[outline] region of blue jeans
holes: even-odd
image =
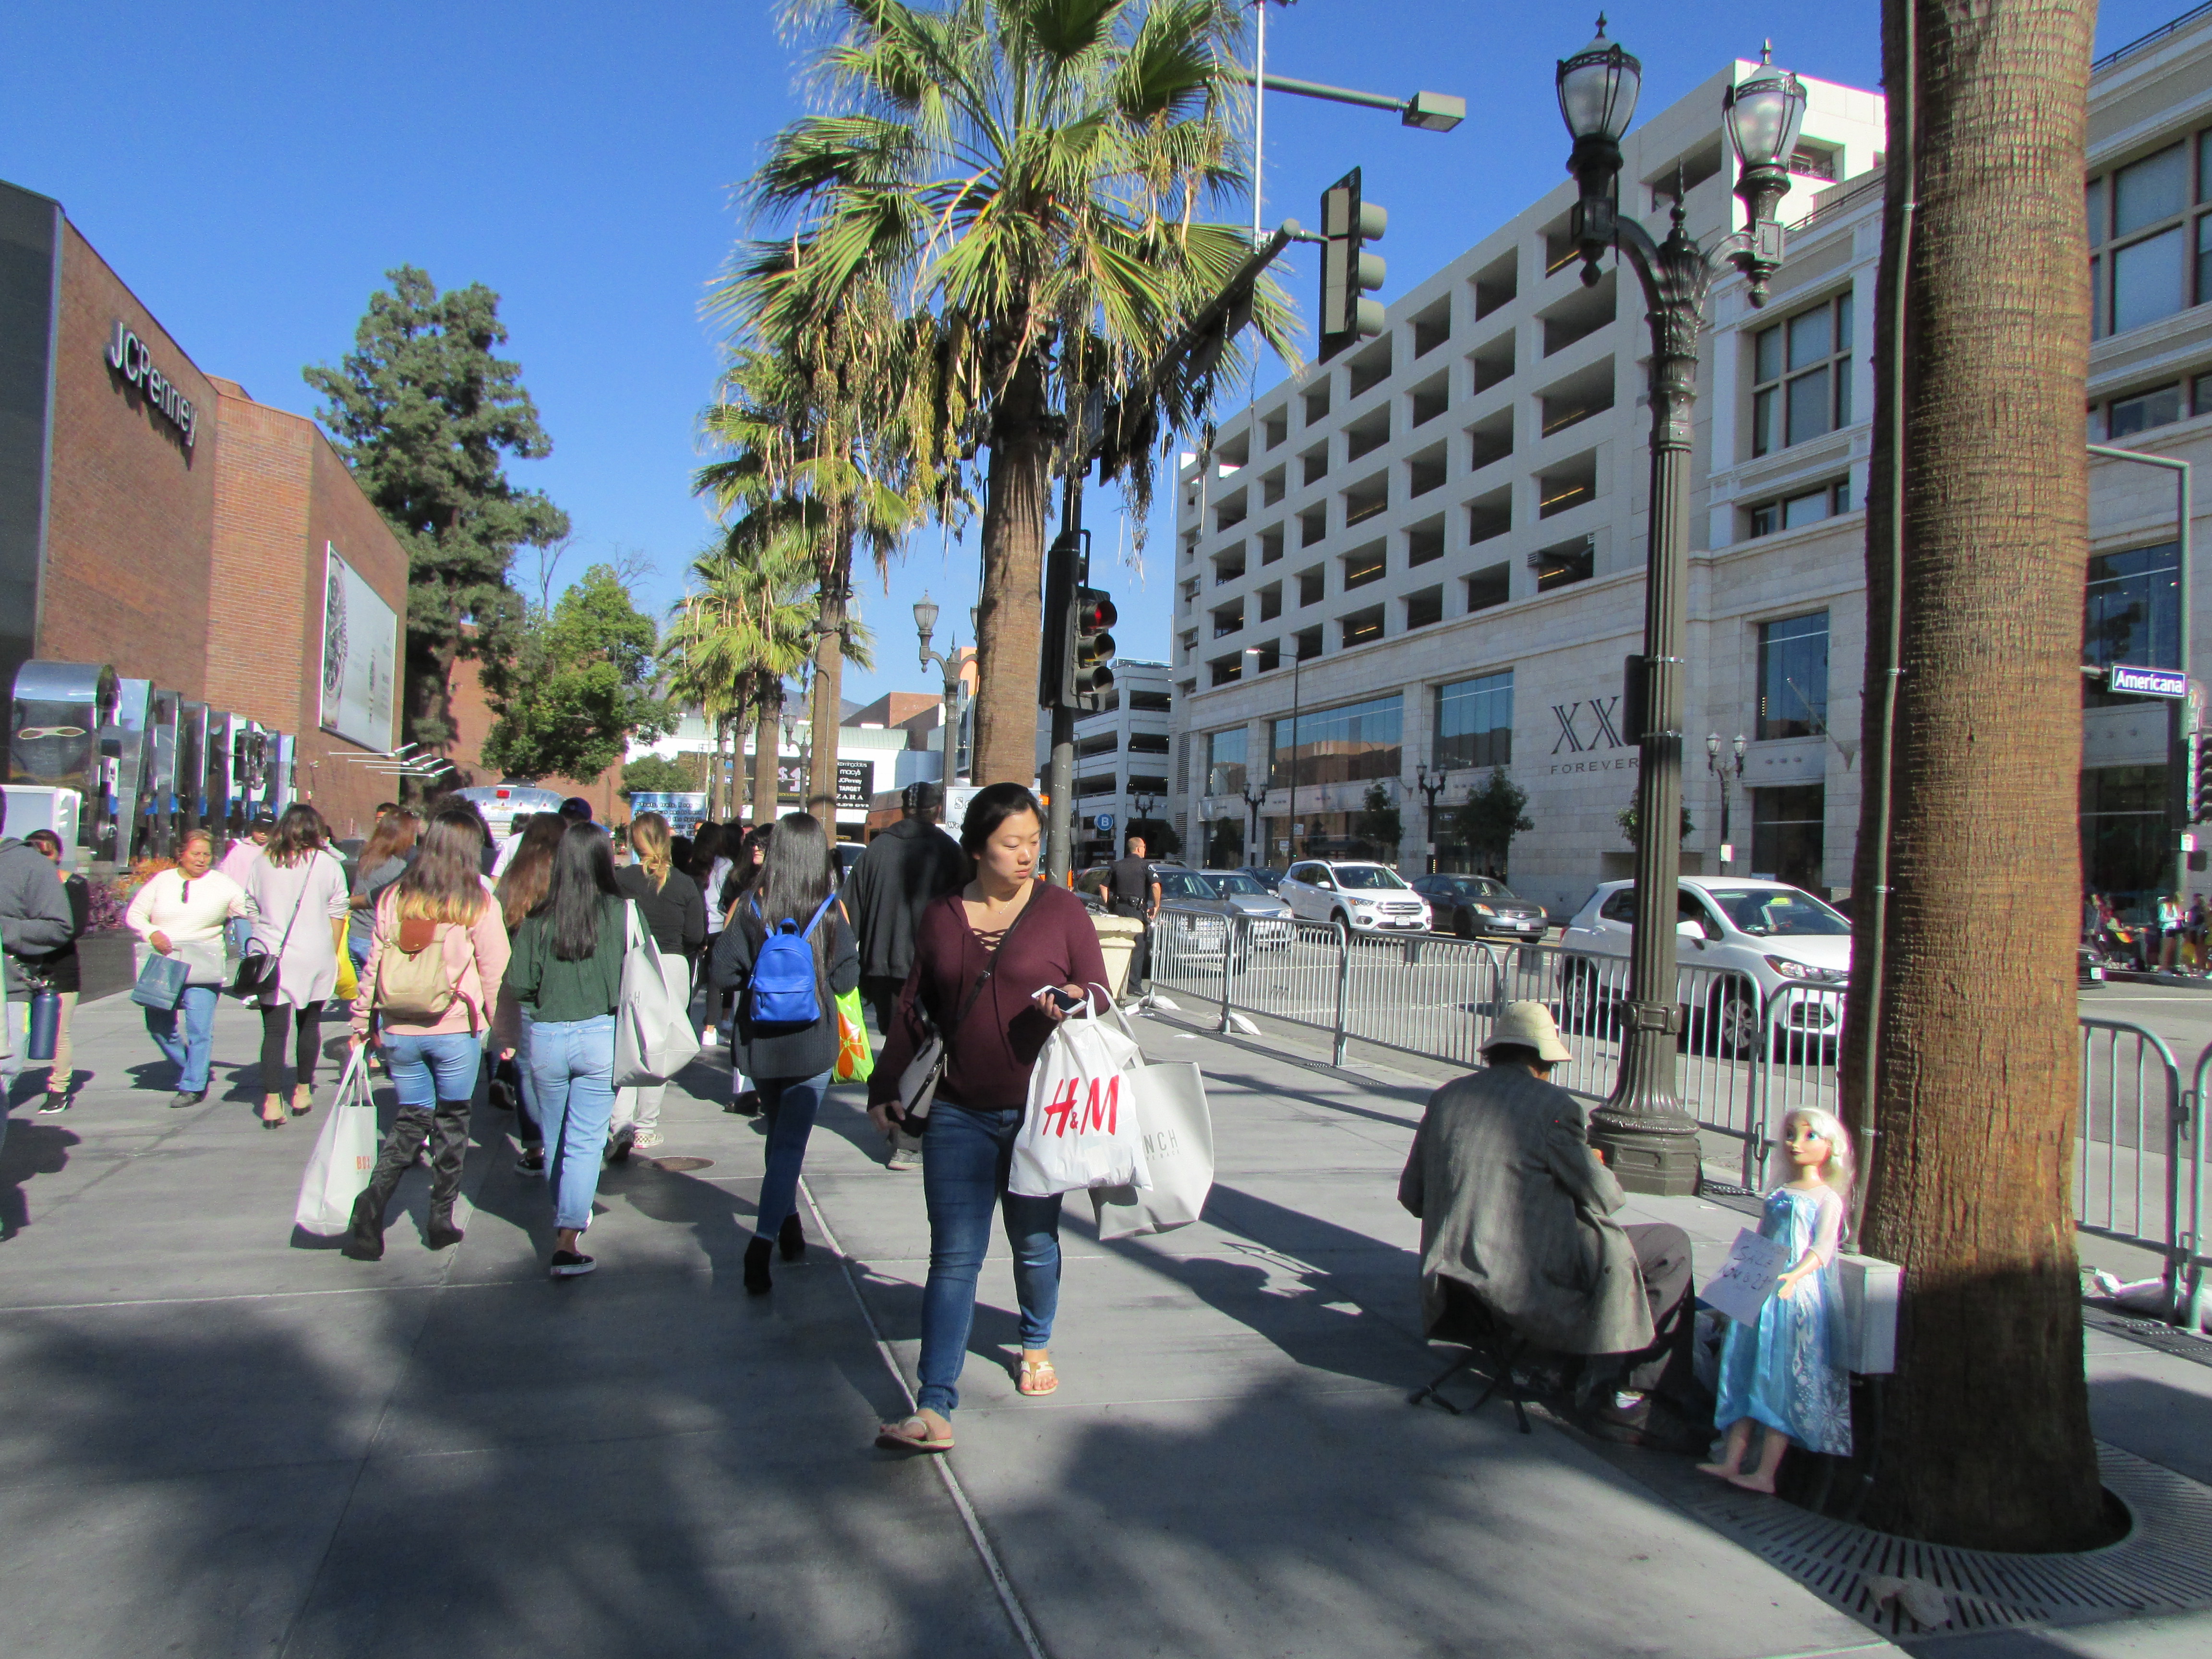
[[[1051,1337],[1060,1284],[1060,1255],[1057,1235],[1062,1199],[1017,1196],[1006,1191],[1012,1146],[1025,1109],[976,1109],[939,1100],[927,1121],[923,1184],[931,1232],[931,1258],[923,1300],[918,1405],[948,1416],[958,1404],[957,1384],[966,1355],[980,1268],[988,1247],[993,1208],[1000,1207],[1012,1257],[1023,1348],[1044,1348]]]
[[[773,1239],[787,1218],[795,1212],[796,1190],[810,1134],[823,1094],[830,1084],[831,1073],[828,1071],[805,1079],[756,1079],[768,1128],[763,1173],[757,1210],[757,1237]]]
[[[616,1037],[616,1017],[611,1013],[577,1022],[532,1022],[529,1032],[527,1072],[534,1084],[535,1109],[550,1154],[548,1174],[556,1198],[556,1228],[581,1231],[589,1225],[612,1108],[611,1077]]]
[[[219,987],[210,985],[186,985],[177,1010],[145,1009],[145,1022],[149,1033],[163,1054],[179,1067],[179,1075],[175,1085],[179,1092],[198,1093],[209,1088],[214,1018]],[[180,1019],[185,1035],[180,1041],[178,1033]]]
[[[483,1038],[465,1031],[434,1035],[385,1034],[383,1049],[400,1106],[429,1109],[438,1102],[471,1102],[483,1053]]]

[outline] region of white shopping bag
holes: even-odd
[[[1200,1067],[1192,1062],[1150,1063],[1125,1073],[1124,1100],[1134,1098],[1143,1133],[1143,1152],[1152,1185],[1148,1191],[1128,1186],[1091,1188],[1091,1196],[1102,1241],[1165,1231],[1198,1220],[1213,1179],[1214,1158],[1210,1118]]]
[[[1145,1064],[1139,1045],[1117,1009],[1118,1030],[1085,1007],[1062,1021],[1039,1055],[1033,1071],[1025,1116],[1013,1148],[1007,1190],[1024,1196],[1046,1196],[1099,1186],[1149,1188],[1152,1184],[1144,1154],[1142,1130],[1128,1076]]]
[[[377,1158],[379,1145],[376,1114],[369,1088],[363,1048],[353,1051],[302,1177],[295,1212],[295,1224],[303,1231],[325,1237],[346,1232],[354,1201],[367,1187]]]
[[[698,1054],[701,1042],[690,1018],[690,975],[688,965],[681,957],[663,957],[642,923],[634,902],[625,902],[626,944],[612,1078],[614,1088],[655,1085],[676,1074]]]

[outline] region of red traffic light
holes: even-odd
[[[1112,627],[1118,621],[1118,613],[1109,595],[1101,590],[1083,588],[1078,590],[1073,615],[1074,629],[1079,637],[1097,635]],[[1112,647],[1110,640],[1101,654],[1111,654]]]

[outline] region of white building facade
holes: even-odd
[[[1173,693],[1170,667],[1163,662],[1116,659],[1111,665],[1115,682],[1101,711],[1076,721],[1073,806],[1074,843],[1072,867],[1079,869],[1120,856],[1121,843],[1133,822],[1146,818],[1173,823],[1168,811],[1172,791]],[[1041,719],[1036,763],[1041,781],[1048,778],[1049,730]],[[1183,854],[1195,864],[1194,851],[1187,842]]]
[[[1360,798],[1378,780],[1403,808],[1404,842],[1379,854],[1416,870],[1433,837],[1444,867],[1468,867],[1450,811],[1496,766],[1527,792],[1533,829],[1513,844],[1511,884],[1560,914],[1632,865],[1617,815],[1632,801],[1638,754],[1620,735],[1623,658],[1640,648],[1648,487],[1647,326],[1632,275],[1614,270],[1585,290],[1564,238],[1572,187],[1563,185],[1393,306],[1385,334],[1274,388],[1221,430],[1207,474],[1186,467],[1178,497],[1176,677],[1179,822],[1243,842],[1261,789],[1259,860],[1282,866],[1291,851],[1361,851]],[[1740,278],[1717,285],[1700,367],[1688,612],[1684,870],[1777,876],[1840,896],[1850,881],[1856,838],[1875,283],[1882,228],[1881,97],[1810,81],[1786,259],[1763,310],[1751,309]],[[2092,78],[2088,198],[2099,299],[2087,441],[2212,461],[2212,19],[2112,53]],[[2170,471],[2094,459],[2085,658],[2169,667],[2179,665],[2175,488]],[[2081,787],[2086,884],[2128,895],[2173,883],[2166,705],[2089,690]],[[1711,238],[1731,223],[1734,162],[1718,125],[1721,88],[1756,66],[1738,63],[1627,135],[1621,192],[1660,226],[1680,159],[1690,230]],[[2212,681],[2212,593],[2191,569],[2191,673]],[[1432,837],[1418,781],[1445,780]]]

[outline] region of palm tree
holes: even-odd
[[[811,567],[818,606],[811,690],[811,765],[806,805],[828,826],[835,826],[842,661],[852,651],[851,576],[856,544],[866,544],[881,573],[902,538],[925,515],[936,471],[903,441],[903,400],[915,380],[902,372],[901,343],[914,332],[888,318],[879,294],[863,295],[828,326],[779,343],[775,350],[741,345],[732,350],[716,401],[702,416],[702,436],[728,455],[700,469],[694,485],[725,513],[734,507],[774,514],[781,533]],[[747,289],[741,275],[718,289],[714,303],[744,317]]]
[[[949,456],[986,451],[975,776],[1027,782],[1034,775],[1040,592],[1049,476],[1064,435],[1063,411],[1080,408],[1091,392],[1122,397],[1194,311],[1235,273],[1250,252],[1243,227],[1195,222],[1200,205],[1240,193],[1243,174],[1227,120],[1241,12],[1234,0],[951,0],[933,9],[901,0],[797,0],[787,15],[822,33],[813,64],[838,111],[801,118],[778,135],[749,192],[763,218],[792,222],[774,259],[756,263],[751,306],[769,337],[789,341],[824,325],[864,286],[909,296],[934,319],[936,447]],[[1216,374],[1235,373],[1233,352],[1191,384],[1170,386],[1157,398],[1163,447],[1204,406]],[[1258,320],[1271,345],[1291,357],[1280,295],[1269,284],[1258,297]],[[1150,486],[1149,458],[1128,474],[1133,517],[1142,524]]]
[[[727,529],[719,547],[695,560],[689,574],[693,589],[676,608],[664,640],[662,657],[669,696],[699,707],[716,734],[716,776],[720,781],[720,736],[726,726],[751,717],[755,726],[755,757],[750,799],[756,824],[774,818],[777,795],[776,762],[786,678],[804,670],[814,641],[811,546],[778,532],[770,513],[742,518]]]
[[[2086,1394],[2070,1189],[2080,1098],[2075,977],[2078,846],[2072,762],[2082,742],[2079,672],[2088,499],[2081,423],[2090,331],[2081,185],[2093,9],[2046,0],[1990,8],[1887,0],[1884,84],[1891,89],[1887,222],[1877,296],[1875,432],[1868,528],[1869,711],[1862,777],[1889,781],[1899,808],[1885,826],[1877,786],[1865,791],[1856,876],[1858,954],[1845,1032],[1875,1032],[1873,1101],[1856,1042],[1845,1043],[1858,1125],[1878,1127],[1864,1224],[1867,1250],[1904,1266],[1906,1294],[1869,1517],[1888,1529],[1951,1544],[2008,1551],[2078,1549],[2102,1531],[2102,1506]],[[1895,656],[1886,645],[1893,599],[1902,613]],[[1870,1006],[1866,969],[1879,959],[1881,995]],[[1892,575],[1893,533],[1901,532],[1900,584]],[[1895,685],[1894,718],[1881,719],[1884,685]]]

